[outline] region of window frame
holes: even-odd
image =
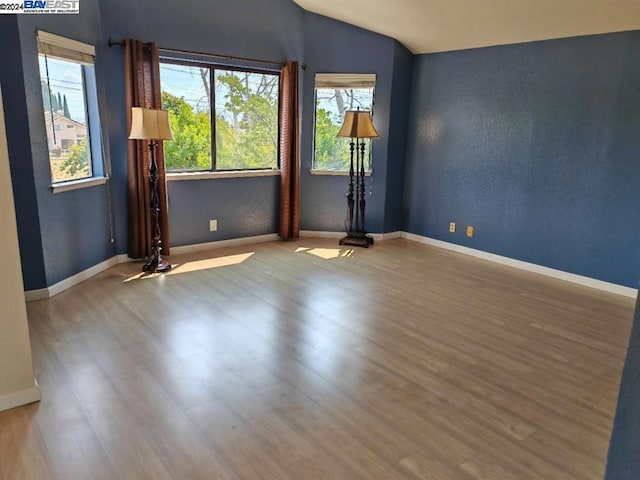
[[[95,46],[66,37],[49,33],[41,30],[36,30],[36,51],[39,79],[43,79],[43,73],[49,81],[47,72],[42,72],[40,66],[40,57],[44,57],[46,63],[50,58],[80,66],[80,71],[82,78],[82,92],[84,103],[86,139],[89,156],[89,175],[65,180],[54,181],[51,157],[47,139],[47,154],[51,183],[50,188],[53,193],[58,193],[107,183],[108,179],[106,172],[100,114],[99,95],[97,91],[97,79],[93,80],[92,94],[90,99],[87,83],[87,68],[92,68],[95,76],[96,57]],[[41,94],[40,103],[44,109],[42,117],[44,124],[45,136],[47,135],[46,114],[45,104]],[[70,58],[74,55],[65,56],[66,51],[81,57],[91,57],[91,62],[81,60],[77,58]],[[58,53],[49,54],[46,50],[52,48],[59,49]],[[100,145],[94,149],[95,135]],[[51,128],[53,133],[56,126],[52,118]],[[91,113],[90,102],[92,103],[95,113]],[[50,89],[48,83],[46,88]],[[68,130],[64,129],[59,132]]]
[[[164,64],[201,68],[207,68],[209,72],[210,106],[211,141],[211,169],[166,169],[166,175],[180,180],[201,177],[214,178],[212,177],[229,178],[238,176],[255,176],[261,172],[280,172],[281,168],[280,154],[281,126],[281,100],[280,91],[281,75],[280,71],[250,67],[239,66],[213,62],[209,62],[171,57],[164,57],[161,52],[159,62],[160,66]],[[215,74],[216,70],[232,71],[270,75],[278,77],[277,127],[276,168],[270,168],[261,167],[236,169],[217,169],[217,162],[216,125],[215,104],[216,100],[215,85]],[[276,173],[265,173],[269,175],[276,175]],[[242,174],[248,171],[247,175]],[[162,91],[162,84],[160,90]]]
[[[316,165],[316,150],[317,118],[318,97],[317,76],[321,72],[318,72],[314,78],[314,110],[313,133],[313,148],[312,163],[309,172],[313,175],[318,175],[341,176],[349,175],[349,168],[339,169],[318,168]],[[365,172],[365,176],[371,176],[373,173],[373,143],[370,139],[370,145],[368,149],[368,164]],[[377,73],[376,76],[372,90],[371,112],[372,119],[374,116],[376,95],[377,79]],[[335,75],[368,76],[372,74],[366,73],[359,73],[347,74],[335,73]],[[348,89],[350,87],[337,87],[335,88]],[[327,89],[330,87],[322,87],[322,89]]]

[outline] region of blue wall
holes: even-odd
[[[411,103],[411,85],[413,62],[414,56],[399,43],[395,42],[394,47],[394,55],[392,93],[392,99],[389,126],[389,144],[386,189],[384,232],[391,232],[404,230],[404,215],[403,206],[404,184],[407,152],[407,137],[409,114],[409,110]]]
[[[608,456],[605,480],[632,480],[640,478],[640,297],[636,304],[636,308],[627,355],[624,368],[616,413]]]
[[[80,15],[20,15],[18,19],[24,78],[23,90],[26,95],[26,105],[28,116],[28,130],[33,168],[33,178],[39,213],[42,247],[47,286],[56,283],[113,256],[115,250],[110,241],[109,217],[106,185],[55,194],[50,191],[51,179],[43,110],[37,54],[36,29],[61,35],[97,46],[97,59],[102,55],[100,15],[97,0],[83,0]],[[104,93],[103,75],[104,71],[97,62],[96,69],[99,91]],[[28,276],[24,281],[28,289],[34,281]],[[103,112],[107,106],[103,96],[99,99]],[[107,135],[108,129],[103,118],[103,133]]]
[[[405,201],[406,229],[411,232],[610,282],[637,287],[640,268],[640,189],[640,88],[640,31],[418,56],[415,60],[409,127]],[[475,225],[476,235],[469,240],[464,234],[465,225]],[[446,232],[451,220],[461,227],[454,236]]]
[[[230,238],[238,238],[265,234],[276,233],[279,220],[278,213],[280,176],[265,177],[233,178],[228,179],[176,181],[169,182],[168,186],[170,221],[170,237],[173,245],[188,245]],[[218,232],[209,232],[209,219],[216,219],[218,223]]]
[[[28,130],[28,121],[17,17],[13,15],[0,15],[0,65],[0,85],[3,95],[12,181],[18,226],[19,243],[22,254],[22,270],[25,289],[38,289],[46,286],[46,280],[41,239],[40,222],[35,190],[33,169]]]

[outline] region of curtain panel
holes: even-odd
[[[127,149],[128,234],[128,255],[132,258],[144,258],[150,256],[153,233],[150,209],[150,181],[149,174],[150,154],[148,141],[138,140],[128,140]],[[124,53],[125,73],[125,93],[127,124],[127,135],[131,127],[131,107],[161,108],[161,97],[158,49],[156,43],[144,43],[137,40],[125,39]],[[160,201],[159,223],[161,231],[162,253],[169,256],[169,230],[167,193],[163,142],[159,142],[156,152],[156,160],[158,167],[158,190]]]
[[[279,236],[285,240],[299,237],[300,209],[300,167],[299,148],[300,136],[299,113],[299,71],[297,62],[288,61],[282,68],[280,83],[280,158],[281,176]]]

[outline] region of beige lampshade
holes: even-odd
[[[349,111],[345,112],[345,116],[343,124],[337,135],[338,137],[359,138],[377,138],[379,135],[372,122],[371,113],[367,111],[355,110],[357,111]]]
[[[129,139],[142,139],[165,140],[169,140],[173,139],[172,133],[169,121],[169,116],[168,111],[157,109],[151,109],[140,107],[132,107],[132,119],[131,130],[129,135]]]

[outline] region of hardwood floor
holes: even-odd
[[[51,299],[28,304],[35,367],[43,398],[42,402],[0,413],[0,479],[462,479],[601,479],[633,310],[632,300],[402,240],[381,242],[371,249],[338,250],[335,241],[304,239],[211,251],[171,258],[177,266],[169,276],[138,279],[139,264],[122,264]]]

